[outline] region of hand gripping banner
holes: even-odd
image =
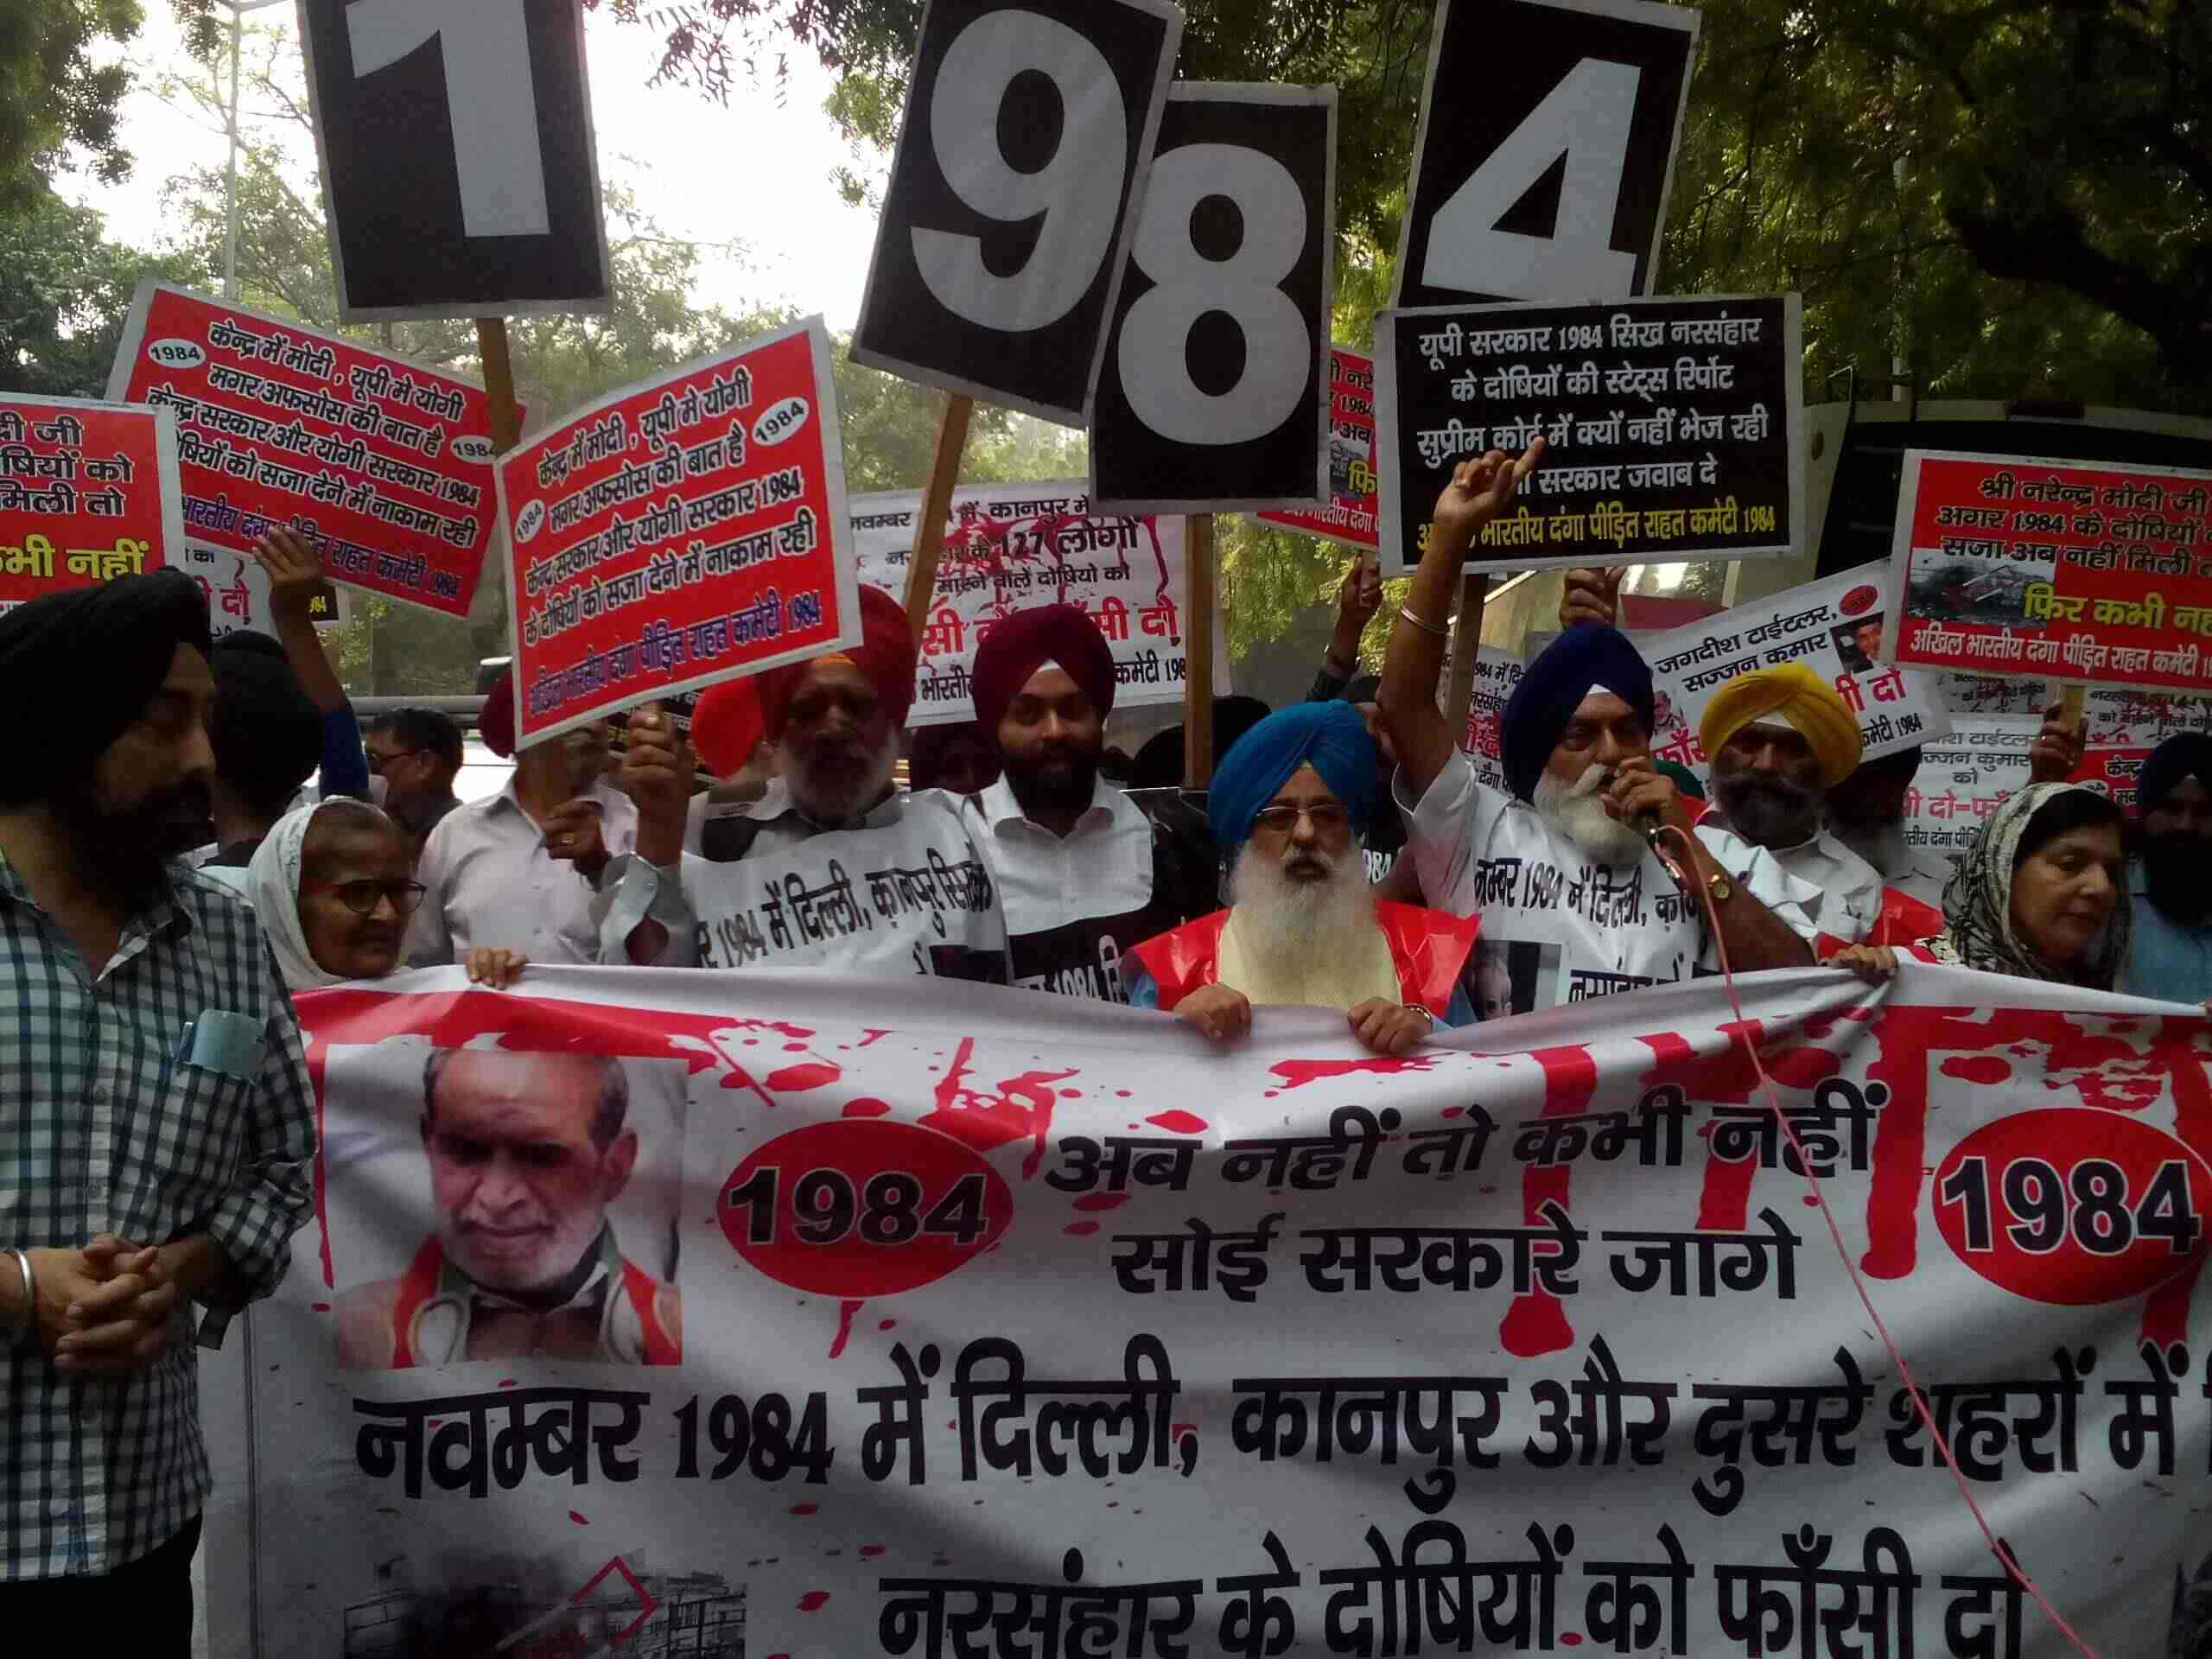
[[[1165,1016],[925,982],[532,969],[518,993],[473,991],[448,969],[300,997],[324,1109],[320,1228],[300,1237],[289,1283],[255,1318],[252,1630],[261,1654],[1274,1655],[1455,1653],[2057,1654],[2065,1643],[1994,1559],[1853,1291],[1806,1179],[1803,1154],[1981,1510],[2053,1604],[2102,1655],[2167,1652],[2171,1623],[2203,1618],[2212,1397],[2203,1265],[2212,1128],[2206,1021],[2177,1007],[1910,964],[1881,993],[1814,969],[1745,981],[1741,1026],[1718,984],[1689,985],[1473,1028],[1398,1061],[1357,1051],[1334,1014],[1271,1010],[1224,1053]],[[1795,1141],[1764,1103],[1740,1036],[1756,1042]]]

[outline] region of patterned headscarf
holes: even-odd
[[[2059,797],[2082,788],[2075,785],[2043,782],[2017,791],[1984,823],[1960,859],[1943,893],[1946,931],[1926,944],[1936,960],[1979,970],[2048,982],[2063,982],[2014,932],[2010,914],[2011,888],[2020,844],[2037,814]],[[2123,892],[2101,939],[2093,948],[2081,983],[2091,988],[2112,989],[2127,955],[2132,926],[2129,902]]]

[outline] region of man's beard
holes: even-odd
[[[2196,925],[2212,912],[2212,845],[2205,838],[2185,831],[2144,838],[2141,851],[2146,893],[2153,906],[2168,919],[2184,925]]]
[[[857,736],[825,738],[801,745],[787,745],[785,779],[793,800],[805,815],[820,824],[834,826],[867,812],[886,796],[892,786],[898,754],[897,735],[894,732],[880,748],[872,749]]]
[[[205,839],[212,808],[209,790],[195,781],[156,792],[121,808],[100,801],[94,784],[87,780],[58,791],[53,804],[73,853],[89,868],[114,883],[131,903],[140,902],[161,885],[164,865]]]
[[[479,1286],[503,1294],[524,1296],[556,1286],[575,1271],[605,1226],[604,1211],[595,1205],[585,1205],[554,1219],[519,1249],[494,1249],[488,1239],[479,1238],[479,1230],[447,1215],[441,1240],[448,1257]]]
[[[1632,826],[1609,816],[1599,796],[1610,776],[1604,768],[1592,763],[1573,785],[1563,785],[1548,769],[1541,776],[1533,792],[1532,803],[1540,815],[1589,858],[1606,868],[1625,868],[1640,861],[1647,849],[1643,835]]]
[[[1910,853],[1901,817],[1853,823],[1832,817],[1828,829],[1840,842],[1874,868],[1878,874],[1891,878],[1903,872],[1910,861]]]
[[[1100,757],[1097,750],[1059,742],[1031,755],[1018,755],[1011,750],[1001,751],[1002,770],[1019,804],[1030,817],[1041,810],[1088,808],[1094,798]]]
[[[1747,768],[1723,775],[1716,770],[1713,783],[1715,798],[1732,831],[1754,845],[1770,848],[1795,848],[1819,833],[1822,798],[1820,793],[1768,772]]]
[[[1274,859],[1247,842],[1231,871],[1230,896],[1239,947],[1266,993],[1254,1001],[1286,1004],[1341,1005],[1341,988],[1348,968],[1370,959],[1377,930],[1373,891],[1366,880],[1363,857],[1356,848],[1336,858],[1317,850],[1294,852],[1287,859]]]

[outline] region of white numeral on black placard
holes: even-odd
[[[1611,246],[1641,70],[1635,66],[1587,57],[1576,65],[1436,212],[1421,279],[1434,287],[1559,302],[1611,301],[1632,296],[1637,257]],[[1554,232],[1548,238],[1496,229],[1499,221],[1564,152],[1567,161]]]
[[[1134,262],[1155,285],[1132,305],[1122,324],[1117,359],[1124,393],[1140,419],[1160,436],[1179,443],[1218,445],[1244,442],[1271,433],[1296,410],[1314,368],[1314,346],[1306,321],[1282,287],[1306,246],[1309,215],[1295,180],[1278,161],[1257,150],[1236,146],[1198,143],[1177,148],[1156,159],[1133,248]],[[1185,347],[1192,327],[1208,312],[1222,312],[1233,319],[1244,337],[1243,370],[1237,385],[1210,395],[1193,383]],[[1242,241],[1230,258],[1210,260],[1193,245],[1192,214],[1200,201],[1217,195],[1233,201],[1242,219]]]
[[[465,232],[471,237],[544,235],[550,228],[524,0],[482,0],[459,10],[448,0],[354,0],[345,11],[356,78],[380,71],[435,39],[441,42]]]
[[[1110,67],[1095,45],[1066,26],[1033,13],[1001,10],[977,20],[952,42],[934,85],[928,127],[938,167],[954,194],[977,213],[1009,223],[1040,219],[1033,247],[1019,271],[1001,277],[987,270],[977,237],[917,227],[912,233],[917,268],[934,296],[950,311],[976,325],[1010,333],[1027,332],[1055,323],[1082,301],[1111,249],[1128,156],[1126,105]],[[1064,110],[1061,141],[1050,160],[1033,173],[1009,166],[999,145],[1000,111],[1017,75],[1040,73],[1052,80]]]

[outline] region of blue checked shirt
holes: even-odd
[[[218,1337],[231,1312],[275,1289],[289,1264],[289,1236],[313,1216],[314,1096],[291,1003],[264,938],[245,905],[175,868],[171,891],[125,925],[115,957],[90,983],[79,954],[0,857],[0,1246],[78,1248],[102,1231],[148,1245],[205,1231],[220,1246],[226,1270],[203,1292],[208,1336]],[[111,1572],[166,1541],[200,1510],[208,1486],[188,1311],[179,1308],[169,1345],[157,1360],[122,1376],[74,1379],[56,1370],[35,1342],[0,1355],[0,1582]],[[179,1058],[188,1025],[222,1012],[251,1023],[210,1021],[247,1035],[202,1067]],[[264,1039],[257,1065],[251,1036]]]

